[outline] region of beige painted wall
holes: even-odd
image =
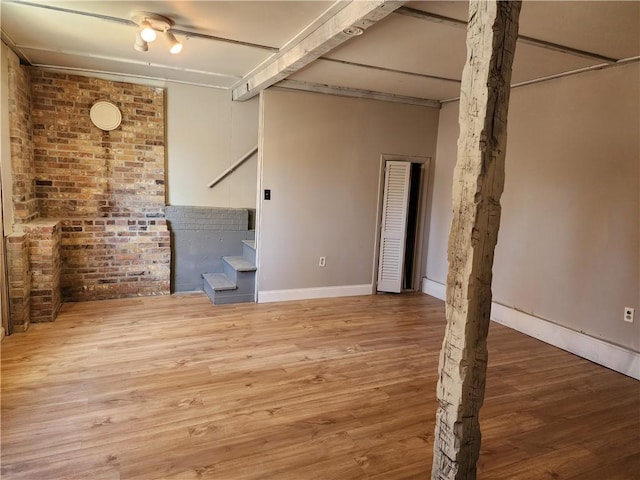
[[[640,351],[640,156],[640,66],[636,64],[593,72],[519,88],[512,90],[509,118],[505,190],[502,199],[503,213],[495,260],[493,291],[494,301],[601,339]],[[458,102],[445,105],[440,115],[427,268],[427,277],[444,284],[447,271],[447,241],[451,219],[451,184],[456,154]],[[624,306],[637,309],[634,325],[622,321]]]
[[[372,284],[381,154],[434,157],[439,109],[360,99],[271,89],[263,93],[262,189],[271,189],[272,201],[260,200],[259,217],[259,291],[269,291],[336,286]],[[319,256],[327,256],[326,268],[318,267]]]
[[[0,43],[0,58],[0,176],[2,180],[3,203],[2,207],[4,220],[3,221],[5,235],[9,235],[13,230],[13,208],[12,203],[13,183],[11,162],[9,112],[10,111],[8,81],[9,77],[8,68],[8,56],[12,55],[15,59],[15,55],[4,43]]]
[[[167,87],[167,204],[174,205],[256,208],[257,154],[252,157],[240,167],[212,189],[206,186],[258,142],[258,113],[259,101],[257,97],[246,102],[232,102],[230,91],[172,83],[168,83]]]
[[[0,207],[0,250],[0,313],[2,317],[0,327],[0,339],[6,332],[5,328],[8,324],[8,283],[6,279],[4,237],[12,233],[13,221],[13,211],[11,199],[12,193],[12,183],[10,149],[9,103],[8,80],[8,55],[14,55],[4,43],[0,43],[0,175],[1,179],[0,186],[0,197],[2,201]]]

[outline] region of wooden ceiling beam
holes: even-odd
[[[406,2],[393,0],[359,1],[354,0],[328,19],[309,35],[302,35],[285,51],[271,59],[260,69],[244,78],[233,90],[233,100],[247,100],[258,94],[264,89],[282,80],[351,38],[344,30],[351,27],[356,27],[365,30],[403,5]]]
[[[398,103],[431,107],[439,109],[441,106],[439,101],[435,100],[393,94],[354,88],[330,85],[311,82],[307,82],[286,79],[277,83],[274,87],[310,92],[349,97],[363,98]]]

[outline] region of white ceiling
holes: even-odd
[[[321,25],[329,25],[347,10],[348,1],[44,1],[37,0],[23,1],[1,0],[2,39],[26,62],[33,65],[191,83],[230,90],[246,84],[249,78],[300,44]],[[367,28],[363,35],[351,38],[327,52],[321,50],[319,59],[286,71],[289,84],[331,87],[420,99],[442,100],[457,97],[465,53],[465,21],[468,3],[461,1],[435,1],[431,2],[410,2]],[[523,3],[513,76],[514,84],[597,65],[608,64],[640,56],[640,1],[532,1]],[[170,55],[163,37],[149,45],[149,52],[137,52],[133,47],[137,27],[130,20],[133,11],[149,11],[171,18],[175,23],[173,30],[185,47],[180,55]]]

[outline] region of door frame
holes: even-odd
[[[8,269],[6,255],[6,246],[4,222],[5,222],[4,209],[4,199],[2,185],[2,170],[0,167],[0,281],[0,316],[1,320],[0,329],[0,340],[6,335],[11,334],[9,295],[9,286]]]
[[[417,234],[414,259],[414,270],[413,281],[414,291],[421,291],[422,273],[422,265],[426,257],[425,232],[425,224],[427,217],[427,212],[428,190],[430,175],[431,157],[390,154],[382,154],[380,157],[378,191],[376,219],[376,226],[374,236],[374,249],[372,283],[372,294],[377,294],[377,284],[379,264],[380,237],[382,224],[382,217],[386,161],[404,161],[410,163],[422,164],[422,176],[420,184],[419,205],[417,216]]]

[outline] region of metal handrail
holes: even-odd
[[[222,172],[218,177],[208,184],[208,188],[212,188],[223,179],[241,165],[255,153],[258,151],[258,144],[245,154],[237,161],[232,165]]]

